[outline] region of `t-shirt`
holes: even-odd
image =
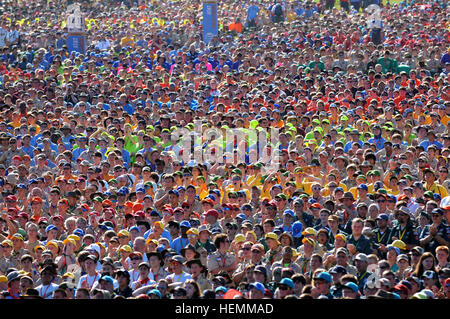
[[[167,281],[168,280],[170,279],[173,283],[179,282],[180,283],[184,283],[186,280],[191,279],[192,279],[192,276],[189,274],[183,271],[180,275],[175,275],[174,273],[167,276],[166,277]]]
[[[54,290],[58,289],[59,286],[53,283],[50,283],[50,285],[42,285],[42,284],[36,287],[36,289],[39,293],[39,296],[44,298],[45,299],[53,299],[52,295]]]
[[[93,276],[91,276],[87,274],[80,277],[79,282],[77,288],[82,288],[82,287],[86,288],[90,290],[94,285],[94,283],[98,281],[100,279],[101,275],[98,273],[97,273]]]

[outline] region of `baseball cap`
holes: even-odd
[[[283,278],[280,282],[279,284],[282,285],[286,285],[292,289],[294,289],[294,281],[293,283],[292,279],[288,278]]]
[[[325,272],[321,272],[317,274],[313,279],[317,280],[317,279],[326,281],[326,282],[330,283],[332,282],[332,278],[330,274],[331,273]]]
[[[248,286],[250,286],[250,289],[254,289],[258,290],[263,293],[265,293],[265,288],[263,284],[259,282],[254,282],[256,283],[252,283]]]

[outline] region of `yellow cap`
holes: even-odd
[[[242,234],[237,234],[234,239],[235,244],[236,243],[240,243],[245,242],[245,236]]]
[[[270,232],[265,235],[265,239],[273,239],[277,241],[277,243],[279,243],[278,238],[278,237],[274,232]]]
[[[158,227],[163,230],[164,230],[164,225],[162,221],[156,221],[154,224],[154,226]]]
[[[123,251],[131,253],[132,252],[132,248],[128,245],[124,245],[120,247],[119,250],[119,251]]]
[[[156,245],[157,247],[158,245],[158,241],[155,239],[148,238],[146,241],[146,244],[148,244],[152,243]]]
[[[63,242],[64,246],[65,245],[68,243],[70,243],[74,245],[74,246],[76,245],[76,241],[72,238],[66,238]]]
[[[197,228],[190,228],[187,232],[187,234],[193,234],[197,236],[199,235],[199,232]]]
[[[79,241],[80,239],[80,237],[76,235],[72,234],[73,235],[70,235],[66,238],[70,239],[74,239],[75,241]]]
[[[405,250],[406,248],[406,244],[401,240],[395,240],[392,244],[392,246],[396,247],[402,250]]]
[[[7,277],[2,275],[1,277],[0,275],[0,283],[4,283],[8,282],[8,281]]]
[[[58,248],[58,244],[54,241],[49,241],[48,243],[47,241],[46,247],[48,247],[52,245]]]
[[[2,246],[6,245],[10,245],[8,246],[13,247],[13,244],[11,240],[7,239],[5,240],[1,243]]]
[[[346,243],[347,241],[346,236],[343,234],[337,234],[335,237],[335,239],[338,239],[339,238],[345,241]]]
[[[35,245],[34,251],[36,252],[38,249],[45,250],[45,247],[41,245],[37,245],[36,247]]]
[[[128,231],[124,229],[122,229],[122,230],[118,232],[118,237],[128,237],[130,236]]]
[[[303,238],[302,242],[303,244],[308,243],[313,246],[315,247],[316,243],[314,239],[310,238]]]
[[[253,231],[249,231],[248,230],[247,235],[250,234],[254,237],[254,240],[257,240],[257,236],[255,232]]]
[[[306,228],[302,233],[302,235],[316,235],[316,230],[310,227]]]

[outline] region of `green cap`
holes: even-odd
[[[426,191],[425,193],[424,191],[424,196],[431,197],[429,198],[434,198],[434,193],[431,191]]]
[[[378,170],[373,170],[372,173],[372,175],[377,176],[381,176],[381,172]]]

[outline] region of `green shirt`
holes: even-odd
[[[377,64],[380,64],[382,68],[382,73],[387,73],[389,72],[394,73],[398,73],[398,63],[396,60],[392,59],[387,59],[384,57],[378,59]]]
[[[316,66],[322,71],[326,70],[325,69],[325,65],[324,62],[320,61],[319,62],[311,61],[308,65],[308,66],[311,70],[315,68]]]

